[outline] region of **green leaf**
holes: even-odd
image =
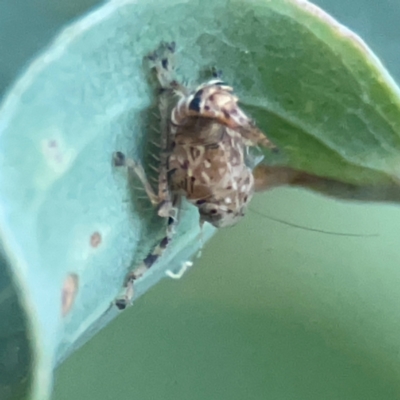
[[[155,120],[151,117],[155,99],[142,62],[144,55],[158,46],[160,40],[177,41],[180,76],[197,81],[211,65],[223,69],[225,80],[234,86],[243,103],[260,126],[282,149],[280,158],[271,161],[322,176],[360,185],[392,182],[397,176],[399,102],[397,88],[378,61],[358,38],[305,1],[231,1],[126,0],[110,2],[68,28],[29,68],[9,92],[0,108],[0,235],[4,256],[3,271],[12,278],[1,280],[2,295],[19,301],[2,302],[2,313],[9,316],[11,307],[18,307],[9,319],[10,332],[21,331],[24,366],[18,379],[7,374],[3,385],[11,395],[44,400],[50,391],[51,369],[118,314],[110,305],[120,288],[127,271],[142,259],[163,234],[165,223],[139,198],[143,194],[130,185],[127,174],[112,167],[111,154],[119,149],[139,160],[146,160],[146,142]],[[189,207],[185,212],[176,240],[157,266],[136,286],[138,296],[163,277],[165,269],[177,267],[199,249],[197,211]],[[211,228],[204,233],[205,240],[214,232]],[[3,338],[0,350],[8,346]]]
[[[224,36],[230,36],[223,41],[243,51],[227,56],[225,46],[216,53],[223,55],[215,60],[220,65],[226,56],[236,61],[232,67],[235,85],[243,84],[242,97],[248,109],[257,122],[279,145],[287,158],[285,164],[317,175],[359,185],[391,183],[398,180],[400,145],[400,111],[399,90],[387,72],[361,39],[316,7],[303,1],[270,1],[266,7],[262,2],[251,2],[253,10],[247,12],[237,9],[234,15],[244,29],[235,29],[233,25],[224,30]],[[258,40],[250,40],[256,31]]]

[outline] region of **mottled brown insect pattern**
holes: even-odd
[[[173,58],[175,50],[175,43],[162,43],[159,48],[148,56],[161,86],[159,101],[161,144],[158,189],[156,193],[146,177],[143,167],[133,160],[125,157],[123,153],[117,151],[114,156],[115,165],[132,168],[141,181],[151,202],[157,207],[159,216],[168,218],[167,234],[154,251],[147,256],[143,263],[129,274],[123,295],[115,302],[118,308],[123,309],[129,304],[133,295],[133,283],[149,269],[160,256],[172,238],[179,215],[180,199],[184,197],[199,209],[200,224],[207,222],[219,228],[235,224],[243,217],[254,192],[254,179],[252,170],[246,163],[249,146],[260,146],[275,149],[275,147],[238,106],[238,98],[233,94],[233,89],[221,80],[218,73],[214,74],[213,79],[199,86],[193,90],[179,83],[174,77],[174,67]]]

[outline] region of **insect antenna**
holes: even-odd
[[[340,236],[351,237],[369,237],[367,238],[376,237],[381,236],[377,233],[368,234],[350,233],[338,232],[325,230],[316,228],[308,227],[286,221],[279,218],[273,217],[256,210],[250,208],[250,212],[251,211],[256,214],[276,222],[292,227],[308,231],[320,233],[328,235]]]

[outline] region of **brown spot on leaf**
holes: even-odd
[[[90,240],[90,245],[92,248],[96,248],[101,244],[102,238],[100,233],[99,232],[95,232],[91,235]]]
[[[62,316],[65,317],[70,311],[74,303],[75,298],[78,291],[79,283],[79,278],[75,273],[71,273],[65,279],[63,284],[61,300],[61,306]]]

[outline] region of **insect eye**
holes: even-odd
[[[194,112],[199,112],[200,110],[201,98],[196,96],[198,95],[196,93],[196,95],[193,99],[189,104],[189,110],[196,111]]]

